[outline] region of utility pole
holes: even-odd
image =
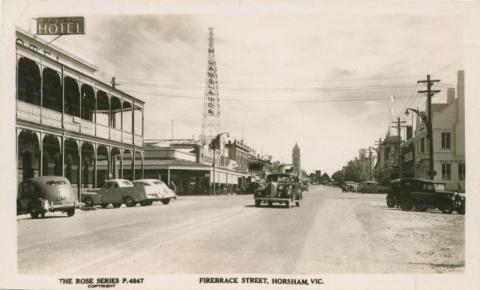
[[[379,177],[378,175],[379,181],[383,182],[382,177],[381,179],[382,171],[382,163],[381,165],[382,159],[382,138],[379,138],[378,144],[376,144],[374,145],[378,145],[379,149],[377,154],[377,158],[379,166],[378,168],[379,172]]]
[[[174,120],[171,120],[171,137],[172,141],[173,139],[174,133],[173,135],[174,129]]]
[[[429,143],[429,157],[430,161],[429,168],[429,175],[431,180],[433,180],[436,173],[434,169],[434,157],[433,139],[432,116],[432,103],[431,98],[432,100],[433,95],[440,92],[440,90],[432,90],[432,85],[435,83],[440,82],[440,80],[431,80],[429,73],[426,80],[417,81],[417,83],[427,83],[427,90],[421,90],[417,93],[425,93],[427,97],[427,112],[428,122],[426,122],[427,127],[427,131]]]
[[[372,181],[372,152],[371,147],[368,148],[369,152],[369,181]]]
[[[394,122],[396,125],[392,127],[397,128],[397,134],[399,138],[398,149],[398,161],[399,174],[399,178],[402,178],[403,176],[402,159],[401,146],[402,141],[401,134],[401,128],[406,127],[404,124],[407,122],[405,121],[401,121],[400,117],[398,117],[396,122]]]
[[[116,88],[117,83],[116,82],[116,78],[114,77],[113,76],[111,82],[112,88]]]

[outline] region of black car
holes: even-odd
[[[447,191],[445,183],[425,179],[413,178],[408,178],[404,179],[399,179],[391,181],[391,189],[386,198],[387,206],[392,207],[399,206],[402,210],[407,211],[414,209],[418,211],[424,211],[430,208],[435,208],[440,210],[444,213],[452,213],[454,210],[461,214],[465,214],[465,197],[462,195],[451,191]]]
[[[297,181],[296,183],[296,177],[289,174],[281,173],[275,173],[267,176],[266,185],[262,187],[255,191],[254,195],[255,205],[257,207],[261,206],[262,203],[266,203],[270,207],[274,203],[285,204],[285,207],[290,208],[291,205],[295,204],[297,207],[300,206],[300,200],[302,200],[302,192],[299,186]]]

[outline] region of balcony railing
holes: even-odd
[[[17,118],[28,121],[36,123],[40,123],[41,121],[41,110],[39,106],[33,105],[25,102],[19,101],[17,101]]]
[[[132,144],[133,140],[132,138],[132,134],[127,132],[122,132],[122,141],[125,143]]]
[[[63,117],[63,125],[64,129],[71,132],[75,132],[90,136],[94,136],[99,138],[130,144],[134,144],[137,146],[143,146],[143,137],[129,132],[123,132],[120,130],[79,118],[75,116],[64,114]],[[62,113],[47,108],[43,108],[23,101],[16,101],[17,119],[45,125],[56,128],[62,129]]]
[[[110,129],[110,139],[118,142],[122,142],[122,131],[117,129],[111,128]]]

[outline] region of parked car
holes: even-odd
[[[399,205],[402,210],[408,211],[414,208],[418,211],[424,211],[430,208],[435,208],[440,210],[444,213],[452,213],[454,210],[461,214],[465,214],[465,198],[463,195],[450,191],[446,190],[446,184],[444,183],[425,179],[411,178],[399,179],[392,181],[392,188],[386,198],[387,200],[387,206],[391,207]]]
[[[64,177],[56,176],[44,176],[42,177],[34,177],[20,183],[18,190],[17,201],[17,214],[30,214],[32,218],[45,217],[46,212],[51,212],[60,211],[67,214],[70,217],[75,214],[75,210],[79,204],[76,198],[69,180]]]
[[[374,181],[364,181],[366,182],[362,182],[358,187],[358,192],[363,193],[383,193],[387,192],[388,188],[385,186],[380,185],[378,182]]]
[[[260,207],[262,203],[266,203],[268,206],[272,206],[273,203],[277,203],[284,204],[288,208],[295,203],[296,206],[300,206],[300,202],[302,199],[302,193],[299,186],[294,177],[288,174],[280,173],[275,173],[267,176],[266,182],[265,186],[255,192],[254,197],[256,207]]]
[[[144,206],[152,204],[152,200],[149,197],[144,187],[136,186],[130,181],[125,179],[112,179],[105,182],[102,188],[98,189],[90,189],[81,194],[81,199],[84,203],[86,207],[92,207],[99,204],[102,208],[106,208],[111,203],[115,209],[124,204],[128,207],[136,206],[139,203]]]
[[[345,192],[358,192],[358,183],[351,181],[345,181],[342,186],[342,191]]]
[[[169,204],[171,199],[176,199],[177,197],[176,193],[166,185],[163,181],[156,179],[141,179],[133,181],[134,187],[144,188],[146,195],[146,200],[144,203],[147,205],[151,205],[155,201],[160,201],[165,205]]]

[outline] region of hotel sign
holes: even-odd
[[[37,35],[62,35],[81,34],[85,34],[84,17],[45,17],[37,19]]]

